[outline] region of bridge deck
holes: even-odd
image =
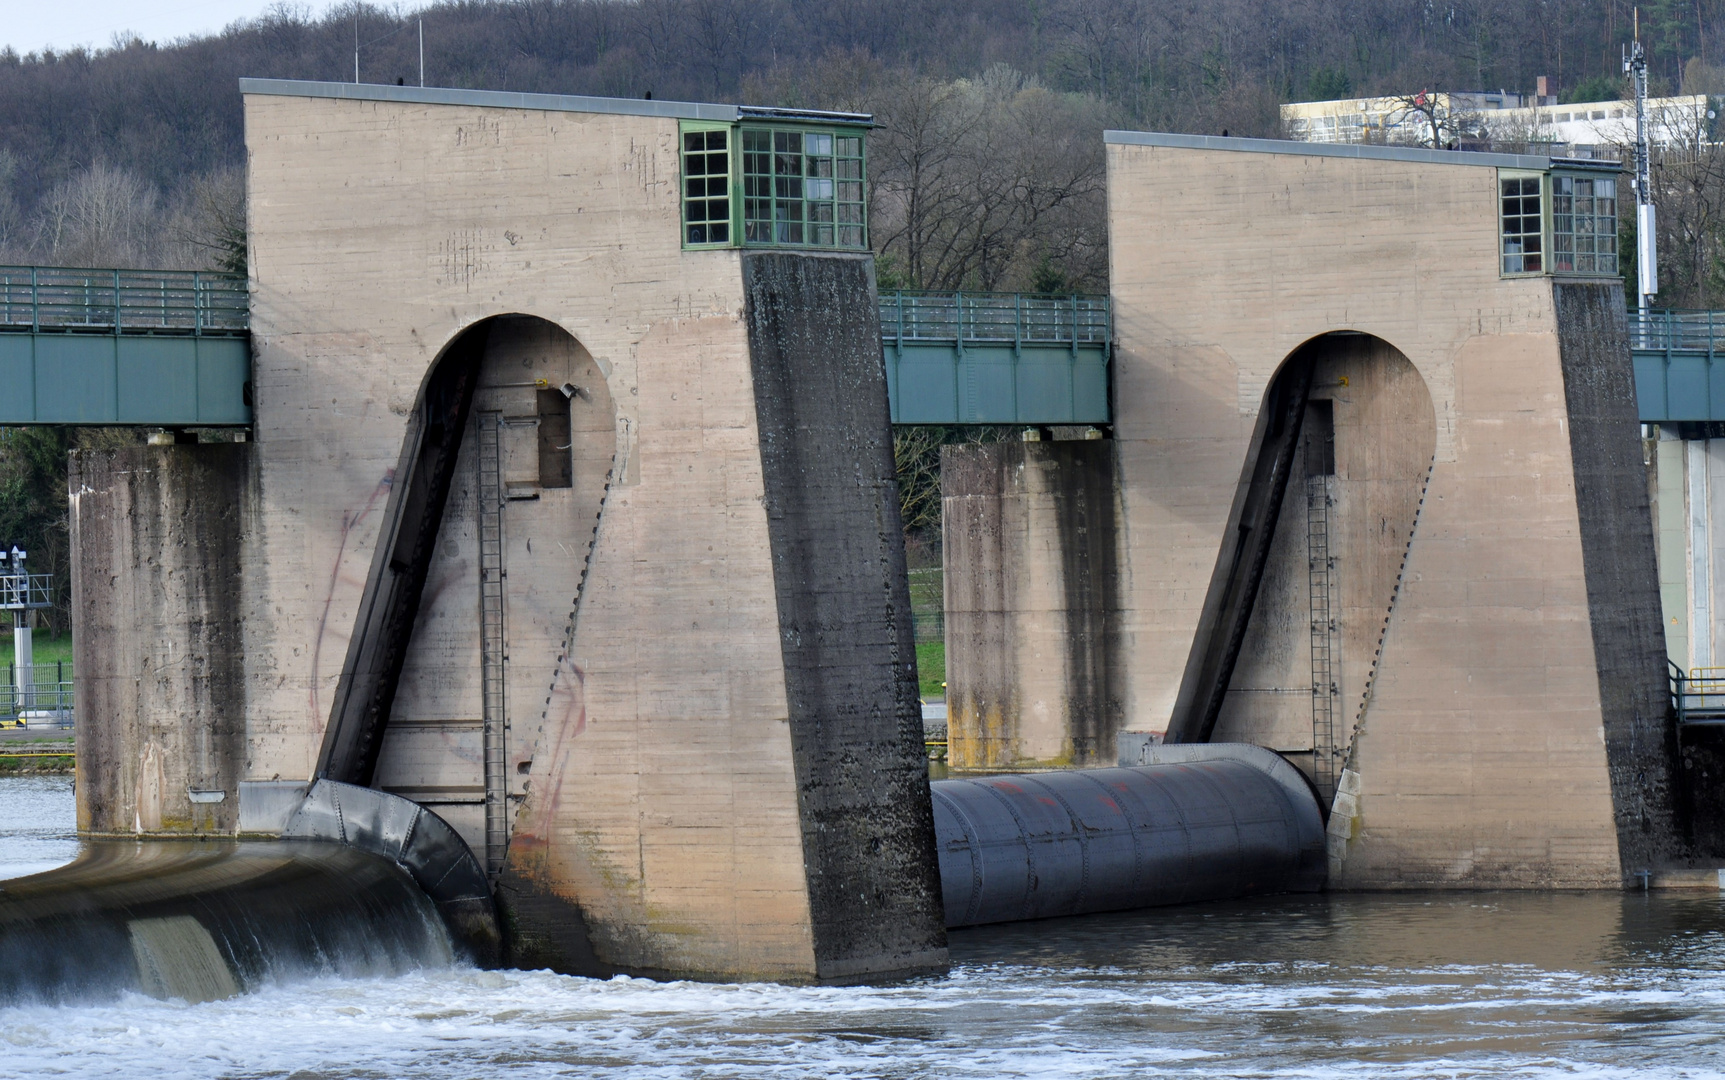
[[[0,267],[0,424],[132,424],[170,426],[237,426],[251,424],[247,282],[241,276],[199,272]]]
[[[1638,409],[1643,423],[1725,420],[1725,312],[1670,310],[1628,315]]]
[[[162,426],[243,426],[251,423],[247,280],[240,276],[216,273],[0,266],[0,424],[132,424]],[[899,424],[1110,424],[1111,308],[1107,296],[892,292],[880,296],[881,332],[893,421]],[[1725,421],[1725,312],[1662,311],[1629,318],[1639,416],[1644,422]]]
[[[1102,296],[1040,296],[1005,293],[931,293],[897,292],[881,295],[880,321],[893,421],[899,424],[1109,424],[1110,301]]]

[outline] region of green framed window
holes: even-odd
[[[684,245],[692,247],[731,246],[734,237],[731,140],[734,132],[728,127],[694,128],[685,127],[681,132],[683,235]]]
[[[1583,176],[1555,173],[1551,175],[1552,229],[1551,269],[1555,273],[1614,275],[1618,273],[1617,240],[1617,180],[1613,177]]]
[[[1506,275],[1541,273],[1545,270],[1544,260],[1542,197],[1542,176],[1538,174],[1524,175],[1505,175],[1500,173],[1500,248],[1502,273]]]
[[[683,242],[685,247],[747,246],[867,249],[865,140],[861,130],[817,128],[801,125],[746,123],[726,127],[685,125],[682,131],[683,193]]]
[[[1500,271],[1503,276],[1553,275],[1616,276],[1619,271],[1617,224],[1619,178],[1610,169],[1586,170],[1562,168],[1554,167],[1549,173],[1500,169],[1498,175],[1500,227]]]

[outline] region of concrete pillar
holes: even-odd
[[[181,445],[73,452],[69,473],[77,740],[77,801],[79,830],[99,834],[164,833],[232,833],[238,826],[238,785],[247,765],[243,655],[240,641],[242,576],[263,571],[241,559],[256,516],[251,477],[251,444]]]
[[[1673,431],[1662,429],[1652,442],[1650,454],[1661,603],[1669,661],[1686,669],[1690,666],[1691,630],[1688,582],[1688,522],[1687,518],[1685,444]]]
[[[1115,460],[1112,441],[1011,442],[943,448],[942,477],[949,766],[956,769],[1079,767],[1111,763],[1121,718],[1114,624],[1117,587]]]
[[[1371,335],[1403,355],[1429,391],[1433,445],[1416,515],[1358,515],[1374,534],[1359,537],[1394,594],[1357,605],[1360,642],[1343,629],[1342,664],[1353,747],[1331,822],[1333,883],[1345,887],[1613,886],[1686,857],[1673,811],[1659,593],[1620,285],[1607,276],[1586,283],[1504,274],[1499,258],[1500,199],[1494,163],[1476,156],[1365,148],[1345,159],[1305,144],[1110,133],[1110,253],[1116,329],[1115,436],[1119,442],[1123,545],[1121,617],[1131,726],[1155,731],[1171,712],[1215,569],[1239,542],[1237,508],[1267,385],[1287,358],[1318,337]],[[1345,399],[1367,400],[1354,386],[1336,389],[1339,426]],[[1420,214],[1407,213],[1407,191],[1420,191]],[[1400,491],[1413,490],[1398,464]]]

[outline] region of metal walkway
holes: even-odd
[[[0,266],[0,425],[55,424],[189,426],[243,426],[251,423],[247,281],[240,276],[200,272],[103,270]]]
[[[0,266],[0,425],[48,424],[186,426],[246,426],[252,421],[247,280],[219,273]],[[881,298],[882,343],[894,424],[1109,424],[1110,301],[1102,296],[1038,296],[1004,293],[897,293]]]
[[[1111,345],[1110,301],[1102,296],[1039,296],[1005,293],[885,293],[880,300],[881,335],[894,424],[1100,425],[1110,423],[1109,364]]]
[[[1672,702],[1679,726],[1725,726],[1725,667],[1698,667],[1686,671],[1668,660],[1668,675]]]
[[[1643,423],[1725,420],[1725,312],[1664,310],[1629,314],[1629,329],[1639,416]]]

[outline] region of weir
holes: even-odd
[[[1111,298],[880,297],[867,247],[866,117],[841,113],[248,79],[250,426],[247,442],[81,453],[72,462],[81,832],[126,847],[0,891],[0,923],[28,950],[73,916],[134,959],[17,991],[55,996],[83,984],[192,996],[253,985],[264,969],[201,904],[238,881],[316,882],[351,866],[355,893],[308,901],[309,929],[277,951],[292,965],[349,903],[423,923],[472,960],[581,973],[838,983],[941,968],[947,927],[1320,887],[1618,886],[1639,876],[1704,871],[1711,849],[1676,778],[1650,508],[1637,448],[1632,355],[1616,278],[1542,263],[1527,237],[1581,228],[1549,203],[1553,183],[1606,182],[1610,166],[1543,158],[1109,133]],[[928,783],[890,424],[894,419],[1029,424],[1022,440],[949,448],[943,462],[952,780]],[[171,885],[151,907],[120,886],[155,874]],[[1417,188],[1434,212],[1410,224],[1402,194]]]

